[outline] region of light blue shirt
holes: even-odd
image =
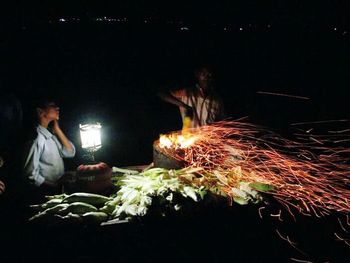
[[[39,125],[38,125],[36,129],[38,134],[36,138],[31,146],[28,154],[26,157],[24,165],[24,171],[25,175],[29,178],[31,182],[37,186],[40,186],[45,180],[54,183],[62,177],[64,173],[64,165],[63,158],[71,158],[75,156],[75,149],[74,145],[70,142],[73,148],[71,151],[62,146],[57,137],[50,132],[45,128]]]

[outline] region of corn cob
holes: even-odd
[[[109,215],[103,212],[88,212],[82,215],[83,219],[87,220],[88,222],[95,223],[100,223],[108,220],[108,216]]]
[[[76,202],[69,204],[67,207],[60,211],[59,212],[63,215],[67,215],[65,214],[71,213],[80,215],[89,212],[96,212],[97,210],[98,209],[94,206],[86,203],[80,202]]]
[[[59,213],[67,208],[68,208],[69,205],[67,204],[59,204],[55,206],[47,209],[42,212],[39,213],[30,218],[29,221],[35,220],[46,216],[49,215],[51,215],[55,213]]]
[[[63,216],[55,214],[54,216],[59,219],[61,220],[59,221],[64,221],[72,223],[81,223],[83,221],[80,215],[71,213],[66,214],[68,215]]]
[[[64,193],[62,194],[49,196],[45,196],[47,200],[48,198],[48,200],[55,199],[63,199],[68,196],[68,195]]]
[[[57,205],[62,203],[62,199],[51,199],[45,203],[42,204],[32,205],[30,207],[40,211],[42,211],[46,209],[51,208]]]
[[[108,197],[96,194],[88,193],[74,193],[64,198],[62,202],[64,203],[68,203],[81,202],[96,206],[101,206],[105,204],[105,203],[111,199]]]

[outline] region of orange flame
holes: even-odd
[[[161,148],[174,149],[184,149],[189,147],[195,143],[199,138],[200,137],[199,135],[195,135],[188,132],[182,132],[181,134],[177,134],[175,133],[167,135],[160,135],[159,143],[159,147]]]

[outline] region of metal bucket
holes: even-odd
[[[153,143],[153,159],[154,167],[158,167],[168,169],[180,169],[184,167],[185,165],[183,161],[180,161],[173,158],[167,155],[166,154],[159,146],[159,140],[158,140]]]

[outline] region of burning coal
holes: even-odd
[[[350,196],[349,183],[350,175],[349,156],[350,150],[344,147],[336,146],[327,146],[322,140],[329,142],[329,138],[318,139],[317,142],[311,140],[307,142],[292,141],[281,137],[260,127],[251,124],[231,121],[225,121],[208,126],[204,126],[194,129],[189,129],[185,134],[181,131],[161,136],[159,146],[165,154],[174,159],[184,162],[185,166],[200,168],[198,178],[191,178],[191,183],[205,185],[210,189],[215,188],[233,200],[236,194],[234,190],[241,182],[255,182],[268,185],[273,187],[265,194],[270,194],[292,214],[292,210],[296,210],[305,215],[325,216],[335,211],[346,214],[350,212],[349,200]]]

